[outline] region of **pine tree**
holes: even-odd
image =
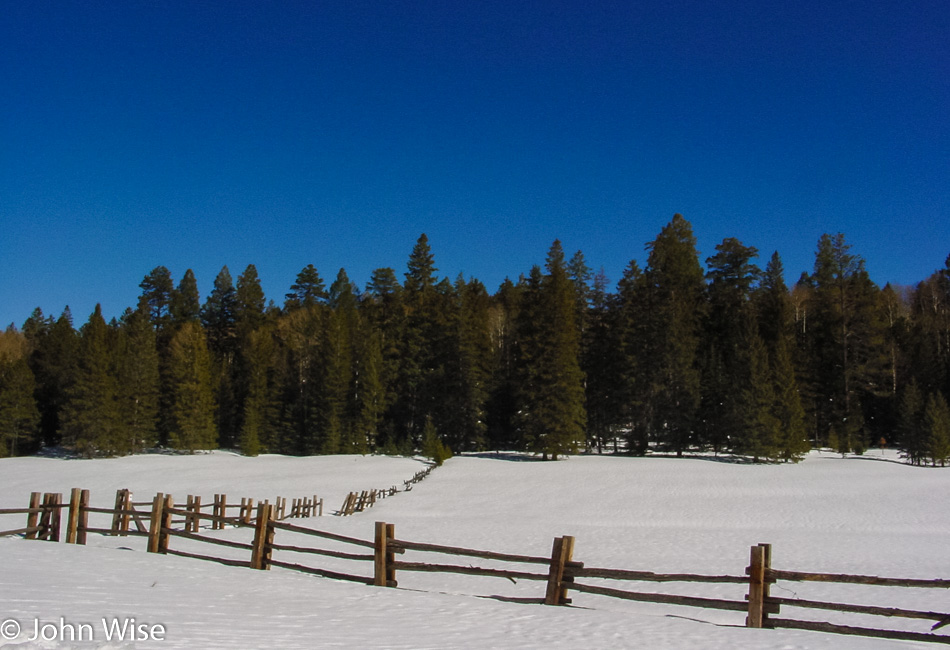
[[[355,400],[357,411],[357,417],[354,426],[354,453],[364,453],[377,447],[380,423],[385,409],[385,389],[382,376],[383,354],[380,334],[363,320],[357,343],[357,354],[355,374]]]
[[[925,435],[923,418],[924,412],[924,402],[916,382],[913,378],[905,387],[900,401],[898,430],[900,435],[900,446],[904,456],[912,465],[920,465],[925,461],[928,442]]]
[[[486,446],[494,450],[523,448],[517,427],[518,389],[517,339],[522,286],[516,285],[506,278],[492,298],[490,318],[491,324],[491,336],[494,343],[495,360],[492,365],[493,371],[486,408]]]
[[[172,323],[177,326],[190,321],[198,321],[200,313],[200,297],[195,276],[192,269],[187,269],[177,288],[171,295],[169,306],[169,315]]]
[[[224,266],[216,277],[213,289],[201,310],[201,320],[207,339],[207,346],[211,356],[211,370],[217,407],[216,416],[217,438],[223,448],[230,448],[237,442],[240,429],[239,417],[241,408],[238,397],[236,383],[236,367],[238,343],[237,334],[237,296],[228,267]]]
[[[950,410],[944,397],[940,392],[930,393],[924,412],[923,422],[928,454],[934,467],[938,462],[942,468],[950,458]]]
[[[751,310],[747,310],[742,328],[741,345],[738,352],[739,360],[737,367],[741,373],[736,375],[739,398],[732,407],[736,414],[737,427],[734,445],[736,451],[752,457],[753,462],[758,462],[762,459],[773,459],[779,457],[780,420],[774,415],[775,397],[766,348],[758,332],[758,328]]]
[[[533,270],[522,316],[537,319],[533,328],[525,321],[525,335],[521,342],[523,367],[526,381],[522,388],[522,407],[525,437],[530,450],[556,460],[559,455],[574,453],[585,442],[586,414],[584,403],[584,377],[580,367],[580,334],[576,322],[576,295],[574,286],[568,276],[560,242],[556,240],[549,251],[546,266],[547,273],[541,278],[539,270]]]
[[[116,375],[118,380],[118,400],[120,409],[122,448],[133,453],[155,445],[159,442],[157,425],[160,393],[159,364],[156,335],[143,312],[126,310],[118,330]]]
[[[801,403],[796,375],[791,360],[788,343],[780,340],[773,349],[771,358],[772,380],[775,403],[773,413],[779,423],[779,434],[778,445],[782,460],[798,462],[810,449],[806,431],[804,410]]]
[[[327,297],[324,283],[317,270],[312,264],[308,264],[297,276],[295,282],[290,288],[290,292],[285,295],[284,311],[288,312],[299,309],[306,309],[325,302]]]
[[[68,399],[63,409],[63,442],[85,456],[112,455],[129,451],[120,435],[121,425],[118,398],[118,386],[115,374],[115,359],[111,333],[102,316],[101,308],[99,304],[80,332],[80,342],[76,376],[68,394]]]
[[[145,313],[153,325],[159,332],[163,332],[171,324],[172,318],[171,310],[174,292],[174,286],[170,271],[165,266],[158,266],[145,276],[139,286],[143,290],[138,302],[138,309]]]
[[[320,437],[324,421],[321,398],[325,377],[323,355],[323,333],[329,318],[326,305],[314,304],[308,308],[293,310],[282,317],[277,324],[277,336],[284,350],[283,375],[281,379],[283,408],[281,415],[284,441],[282,448],[287,452],[299,454],[314,454],[320,451]]]
[[[950,410],[945,399],[941,393],[936,392],[929,395],[925,409],[923,421],[927,444],[927,453],[934,467],[939,463],[943,468],[950,459]]]
[[[274,377],[274,361],[276,347],[272,331],[268,327],[263,327],[248,333],[244,354],[247,390],[246,396],[243,402],[243,413],[240,435],[240,446],[243,453],[248,456],[255,456],[264,451],[273,451],[279,448],[280,436],[277,398]]]
[[[654,241],[648,244],[648,264],[643,276],[644,290],[644,318],[645,356],[640,360],[651,418],[649,428],[662,445],[680,455],[694,442],[700,396],[700,374],[698,369],[699,331],[704,308],[703,273],[698,261],[691,225],[677,213]]]
[[[191,322],[183,324],[170,343],[170,365],[174,398],[171,415],[172,427],[170,434],[170,444],[175,448],[193,452],[200,449],[212,449],[216,447],[216,433],[214,423],[215,402],[212,387],[211,360],[204,332],[198,323]]]
[[[588,424],[587,428],[588,442],[600,452],[611,442],[616,442],[616,433],[624,422],[624,400],[622,388],[624,382],[620,317],[620,302],[618,298],[609,294],[607,290],[608,280],[602,268],[594,278],[591,292],[587,326],[583,336],[582,355],[582,369],[586,378],[585,397]]]
[[[852,254],[842,234],[832,235],[824,234],[819,241],[814,272],[809,281],[813,289],[810,296],[809,363],[810,393],[816,398],[811,404],[819,431],[826,431],[834,425],[842,450],[862,451],[866,442],[864,402],[870,402],[879,386],[886,386],[884,361],[878,352],[883,349],[884,328],[877,305],[879,290],[869,279],[862,258]]]
[[[79,337],[73,328],[71,312],[67,306],[58,319],[42,319],[42,313],[37,309],[24,326],[24,331],[31,348],[29,363],[37,385],[35,394],[40,415],[40,439],[45,446],[55,446],[62,443],[62,412],[75,379],[79,342]]]
[[[35,380],[27,361],[29,344],[23,335],[11,328],[4,332],[0,332],[0,457],[17,455],[29,449],[37,435],[40,416],[34,396]]]

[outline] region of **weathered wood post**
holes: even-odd
[[[225,495],[221,494],[214,494],[213,516],[222,518],[226,517],[226,512]],[[212,520],[212,529],[215,530],[224,529],[224,521]]]
[[[752,628],[759,628],[763,627],[765,587],[766,549],[764,545],[751,546],[749,573],[748,613],[745,626]]]
[[[252,546],[252,555],[249,568],[261,570],[269,570],[275,531],[272,525],[272,520],[276,513],[274,507],[266,501],[258,505],[257,517],[254,540]]]
[[[78,508],[79,513],[78,522],[76,533],[76,543],[80,545],[85,545],[87,540],[88,518],[89,514],[88,510],[90,501],[90,490],[84,488],[80,493],[79,507]]]
[[[394,525],[376,521],[375,528],[374,561],[374,586],[397,587],[394,562],[395,554],[388,542],[395,538]]]
[[[193,533],[198,532],[200,521],[201,496],[197,495],[193,496],[189,494],[188,499],[188,503],[186,509],[190,512],[186,517],[185,526],[185,531]]]
[[[36,539],[38,531],[36,530],[40,517],[40,509],[42,496],[40,492],[32,492],[29,503],[29,511],[27,517],[27,527],[28,531],[25,535],[25,539]]]
[[[165,520],[166,495],[160,492],[156,494],[153,501],[150,522],[148,547],[147,548],[148,552],[155,553],[162,552],[162,530]],[[167,541],[166,539],[165,550],[167,550]]]
[[[567,590],[564,579],[564,572],[566,563],[571,561],[574,547],[574,536],[564,536],[555,539],[552,548],[552,553],[545,599],[545,605],[558,605],[567,604],[566,594]]]
[[[55,542],[60,542],[60,536],[62,512],[61,506],[62,504],[62,494],[58,493],[53,493],[49,495],[48,509],[49,511],[49,522],[48,531],[46,539]]]
[[[162,509],[161,524],[159,529],[158,542],[158,552],[162,554],[167,553],[169,542],[169,532],[174,524],[172,523],[173,515],[171,511],[174,507],[174,503],[172,495],[165,495],[165,497]]]
[[[118,489],[116,495],[113,518],[111,530],[113,535],[126,536],[129,529],[131,502],[131,492],[127,489]]]
[[[385,522],[375,522],[374,568],[374,586],[387,586],[386,582],[387,574],[387,526]]]
[[[80,508],[80,502],[82,491],[80,488],[73,488],[71,492],[67,522],[67,529],[65,542],[69,544],[76,544],[77,542]]]

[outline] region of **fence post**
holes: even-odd
[[[34,529],[37,527],[40,517],[39,509],[41,505],[42,494],[38,492],[32,492],[29,503],[29,510],[27,518],[27,529]],[[36,539],[38,530],[29,530],[25,535],[25,539]]]
[[[82,545],[86,545],[88,522],[88,510],[90,499],[90,492],[87,488],[80,491],[80,497],[78,511],[78,523],[76,531],[76,543]]]
[[[79,488],[73,488],[71,492],[67,524],[67,529],[65,542],[68,544],[77,544],[77,538],[80,509],[80,502],[82,490]]]
[[[387,586],[386,582],[387,576],[387,524],[384,522],[375,522],[375,529],[374,564],[374,586]]]
[[[174,503],[172,495],[165,495],[160,524],[158,538],[158,552],[162,554],[167,553],[169,542],[169,531],[172,527],[172,522],[173,516],[171,511],[174,507]]]
[[[49,495],[50,497],[49,501],[50,519],[49,531],[47,539],[54,542],[60,542],[61,513],[62,493],[54,493]]]
[[[160,492],[156,494],[153,501],[150,522],[149,535],[147,551],[151,553],[155,553],[159,552],[159,536],[163,518],[164,494]]]
[[[566,604],[564,581],[564,574],[565,564],[571,560],[574,543],[574,538],[570,536],[555,538],[552,548],[552,553],[545,599],[545,605],[555,605]]]
[[[763,624],[763,617],[765,590],[765,567],[766,549],[764,545],[751,546],[749,573],[748,614],[746,621],[746,626],[752,628],[761,628]]]
[[[259,503],[257,515],[250,568],[261,570],[269,570],[275,529],[271,524],[272,517],[276,514],[272,505],[265,501],[264,503]]]
[[[131,507],[131,492],[127,489],[120,489],[116,491],[115,509],[112,525],[112,534],[126,537],[129,527],[130,516],[129,511]]]

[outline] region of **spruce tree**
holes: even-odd
[[[0,457],[18,455],[29,449],[33,442],[38,431],[40,416],[34,396],[35,380],[27,360],[28,342],[23,335],[11,328],[4,332],[0,332]]]
[[[121,420],[119,410],[119,391],[115,371],[115,357],[112,335],[102,316],[101,308],[98,304],[88,322],[81,328],[78,360],[75,379],[68,393],[68,399],[63,409],[63,442],[84,456],[111,455],[130,451],[121,436]]]
[[[586,414],[584,403],[584,377],[580,367],[580,334],[576,322],[576,295],[574,286],[568,276],[560,242],[555,240],[549,252],[546,264],[547,273],[541,276],[539,269],[533,269],[527,289],[522,315],[523,332],[519,336],[522,372],[521,408],[524,434],[529,450],[555,460],[560,455],[574,453],[585,442]]]
[[[23,328],[32,349],[29,359],[29,364],[37,384],[35,395],[40,413],[40,439],[45,446],[55,446],[62,443],[62,420],[63,410],[75,378],[79,344],[78,334],[73,328],[71,313],[67,305],[59,318],[43,320],[41,312],[35,313]]]
[[[934,467],[939,463],[943,468],[950,459],[950,410],[945,399],[941,393],[937,392],[929,394],[925,408],[923,421],[927,444],[927,453]]]
[[[315,268],[312,264],[308,264],[297,276],[295,282],[290,288],[290,292],[285,295],[284,311],[288,312],[299,309],[306,309],[325,302],[327,297],[324,282]]]
[[[170,319],[175,326],[191,321],[198,321],[200,313],[200,297],[195,276],[192,269],[187,269],[177,288],[172,294],[170,299],[169,310]]]
[[[900,445],[904,458],[914,465],[920,465],[925,461],[927,450],[927,440],[925,435],[923,418],[924,410],[924,402],[916,382],[913,378],[905,387],[900,401],[898,430],[900,439]]]
[[[699,263],[691,224],[677,213],[648,247],[649,254],[647,267],[643,276],[645,298],[644,329],[646,355],[641,361],[651,419],[649,424],[652,434],[662,446],[681,455],[695,440],[700,393],[700,375],[698,367],[699,335],[704,306],[703,273]]]
[[[215,404],[212,386],[211,360],[204,332],[198,323],[190,322],[184,324],[173,337],[170,346],[170,364],[173,392],[173,400],[171,416],[172,427],[169,442],[175,448],[193,452],[200,449],[212,449],[217,446],[214,419]]]
[[[118,381],[118,399],[120,411],[122,448],[133,453],[158,444],[159,439],[157,426],[160,394],[159,365],[156,335],[143,312],[127,310],[123,315],[117,334],[117,359],[116,374]]]
[[[237,335],[237,296],[228,267],[224,266],[215,278],[214,286],[201,310],[201,320],[207,339],[207,346],[211,356],[211,370],[217,407],[216,416],[217,438],[225,449],[235,445],[239,435],[239,418],[241,409],[236,382],[238,340]]]
[[[142,290],[138,303],[138,308],[146,314],[153,325],[159,332],[163,332],[171,324],[172,318],[171,310],[174,292],[174,286],[170,271],[165,266],[158,266],[145,276],[139,286]]]

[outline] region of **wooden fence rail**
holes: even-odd
[[[780,597],[771,596],[771,586],[779,581],[818,582],[905,588],[950,589],[950,579],[925,580],[773,570],[771,545],[753,545],[744,576],[671,573],[588,567],[573,559],[575,540],[571,536],[555,537],[549,557],[497,552],[396,539],[393,523],[376,522],[374,540],[365,540],[280,521],[280,515],[286,516],[286,500],[258,502],[254,513],[250,499],[229,506],[224,495],[215,495],[214,504],[203,504],[194,496],[178,507],[171,496],[158,493],[151,502],[132,502],[128,491],[118,491],[114,508],[94,508],[89,505],[89,490],[73,490],[67,507],[57,493],[32,493],[27,509],[0,509],[0,515],[27,515],[27,527],[0,533],[59,542],[61,511],[68,507],[65,542],[84,544],[88,533],[148,536],[147,551],[261,570],[277,567],[323,577],[385,587],[398,587],[397,572],[426,572],[491,577],[542,582],[545,590],[535,598],[521,598],[517,601],[559,605],[571,604],[570,591],[640,602],[744,612],[746,627],[803,629],[831,633],[950,644],[950,636],[933,633],[950,624],[950,613]],[[854,614],[935,621],[930,633],[860,627],[835,623],[778,618],[781,609],[790,607]],[[732,599],[683,594],[655,593],[595,584],[588,580],[640,583],[734,584],[744,588]],[[371,575],[361,575],[290,560],[301,556],[313,558],[323,557],[372,565]],[[502,567],[399,560],[395,557],[410,552],[505,563]],[[245,554],[243,559],[223,557],[177,548],[172,539],[221,547]],[[220,538],[198,531],[217,530],[226,526],[252,529],[253,537],[246,542]],[[317,547],[314,541],[291,543],[282,539],[289,535],[357,547],[361,552]],[[93,528],[88,526],[89,513],[112,516],[112,528]],[[293,503],[290,512],[316,512],[316,497],[306,505]],[[227,516],[228,508],[239,509],[238,517]],[[201,511],[211,505],[212,513]],[[280,531],[281,544],[275,540]]]

